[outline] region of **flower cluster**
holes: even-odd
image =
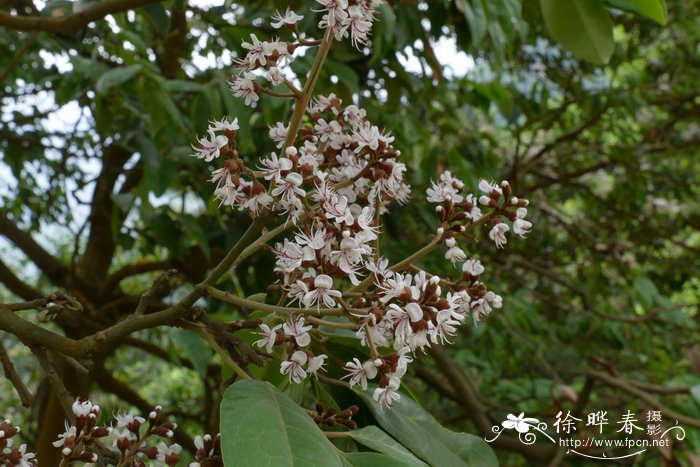
[[[358,47],[365,44],[371,31],[373,21],[375,17],[375,10],[382,2],[379,0],[360,0],[351,2],[355,4],[350,5],[348,0],[315,0],[323,6],[321,11],[323,14],[322,18],[318,25],[322,29],[329,29],[336,40],[342,40],[350,35],[351,40],[354,46]]]
[[[19,467],[34,467],[38,465],[34,454],[27,451],[27,445],[23,444],[18,447],[13,447],[13,437],[20,432],[20,428],[14,425],[8,420],[3,420],[0,424],[0,465],[4,466]]]
[[[273,38],[269,41],[261,40],[254,34],[250,34],[251,42],[242,42],[242,48],[248,51],[244,56],[235,60],[239,71],[229,83],[234,96],[242,98],[247,106],[259,101],[261,93],[278,96],[282,93],[261,85],[256,79],[262,78],[274,87],[287,87],[295,96],[300,92],[287,78],[293,75],[288,68],[294,59],[294,53],[300,47],[318,46],[325,40],[331,39],[315,40],[305,39],[298,30],[297,24],[303,17],[288,9],[283,13],[279,11],[272,18],[271,26],[276,29],[284,28],[292,32],[295,37],[294,41],[289,42]],[[322,18],[318,24],[321,29],[328,29],[331,36],[339,42],[349,36],[353,45],[358,48],[367,43],[375,15],[375,10],[381,2],[377,0],[358,0],[349,4],[348,0],[317,0],[321,5]]]
[[[353,405],[342,411],[338,412],[333,407],[326,410],[323,404],[319,402],[316,405],[315,413],[310,413],[314,421],[319,427],[326,426],[333,426],[342,425],[350,429],[354,429],[357,428],[357,423],[352,419],[359,411],[358,406]]]
[[[258,99],[257,92],[281,96],[257,85],[255,72],[263,70],[270,83],[287,85],[297,105],[291,123],[277,122],[269,127],[269,136],[278,151],[261,158],[254,166],[239,155],[236,146],[237,120],[212,121],[207,138],[201,139],[194,155],[209,162],[221,157],[224,163],[211,174],[215,195],[221,205],[248,211],[252,217],[280,218],[285,229],[294,228],[293,234],[274,242],[275,270],[279,281],[267,290],[281,294],[275,313],[261,325],[256,345],[281,357],[280,371],[296,384],[323,371],[328,352],[318,344],[332,335],[327,329],[340,328],[347,335],[354,335],[367,350],[370,357],[354,358],[343,366],[350,385],[367,389],[370,381],[375,381],[374,399],[386,407],[399,400],[401,380],[416,353],[432,345],[447,343],[457,336],[457,328],[469,318],[475,322],[502,305],[502,299],[480,280],[485,268],[477,258],[470,258],[461,243],[474,238],[474,230],[483,225],[498,248],[505,247],[509,230],[523,237],[533,226],[526,219],[528,201],[513,196],[510,184],[480,181],[481,196],[465,193],[465,184],[446,170],[427,190],[427,201],[436,203],[437,231],[430,243],[393,267],[379,253],[382,215],[395,203],[406,203],[411,195],[404,164],[390,134],[370,122],[364,109],[354,104],[345,106],[336,95],[310,97],[311,89],[297,90],[278,69],[291,61],[295,48],[322,44],[301,38],[295,26],[300,17],[289,10],[274,17],[274,28],[286,27],[297,36],[296,43],[262,42],[252,36],[251,43],[242,44],[248,55],[237,62],[242,71],[232,85],[233,93],[249,103]],[[365,43],[374,15],[375,1],[317,0],[323,6],[320,27],[328,30],[338,41],[349,35],[354,44]],[[442,278],[420,269],[414,262],[443,244],[447,249],[444,257],[462,270],[455,279]]]
[[[161,422],[162,410],[160,406],[155,407],[148,415],[147,419],[122,412],[117,413],[114,417],[115,423],[111,426],[101,426],[97,424],[101,409],[88,400],[77,399],[72,408],[75,419],[75,424],[66,424],[66,429],[53,444],[56,448],[60,448],[66,465],[71,465],[77,462],[96,462],[98,458],[97,450],[104,449],[104,445],[96,442],[101,438],[111,437],[113,446],[120,452],[120,465],[145,466],[145,459],[154,462],[148,465],[164,466],[176,466],[180,459],[181,446],[169,443],[176,425],[170,422]],[[147,442],[151,436],[159,437],[168,442],[160,441],[156,446],[148,446]],[[143,426],[147,429],[142,432]]]
[[[217,466],[223,466],[223,460],[221,450],[221,444],[220,435],[218,434],[214,437],[206,433],[204,436],[196,436],[194,442],[196,448],[195,461],[190,463],[188,467]]]
[[[314,326],[305,325],[305,319],[302,315],[295,318],[291,317],[289,321],[271,328],[265,324],[261,324],[259,334],[262,338],[256,341],[255,345],[266,348],[269,353],[274,345],[280,345],[288,341],[290,349],[290,355],[288,360],[281,362],[281,373],[288,375],[290,382],[299,383],[309,375],[317,376],[318,371],[322,370],[327,356],[322,354],[315,356],[311,350],[301,350],[312,342],[309,332]]]

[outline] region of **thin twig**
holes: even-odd
[[[30,407],[33,402],[33,397],[25,385],[13,364],[1,340],[0,343],[0,361],[2,365],[5,377],[12,383],[18,394],[23,407]]]
[[[286,315],[295,314],[311,315],[338,316],[344,316],[344,311],[339,308],[296,308],[273,305],[255,301],[236,296],[228,292],[222,291],[211,286],[207,288],[207,294],[220,300],[253,310],[258,310],[282,313]],[[357,311],[363,311],[361,308]]]
[[[210,335],[204,327],[188,323],[181,323],[182,327],[197,334],[205,340],[215,352],[221,356],[225,363],[229,365],[238,376],[243,379],[251,379],[251,376],[236,363],[228,352],[220,346],[216,340]]]
[[[62,380],[51,363],[44,349],[39,345],[31,343],[25,343],[30,349],[37,359],[49,380],[63,409],[66,416],[70,421],[74,421],[74,415],[72,410],[72,406],[74,399],[66,388]]]

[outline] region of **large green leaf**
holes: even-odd
[[[382,408],[374,401],[370,393],[359,390],[355,392],[362,398],[384,430],[428,464],[443,467],[462,467],[466,466],[481,467],[498,466],[498,461],[492,450],[482,438],[464,433],[453,432],[443,427],[426,411],[419,405],[408,397],[404,397],[390,409]]]
[[[352,466],[353,467],[409,467],[416,464],[409,464],[387,455],[373,452],[354,452],[352,453],[343,453],[343,460],[346,467]]]
[[[387,455],[392,458],[410,465],[417,466],[423,466],[426,464],[417,458],[403,446],[382,430],[375,426],[368,426],[361,429],[353,430],[348,432],[349,436],[357,442],[365,446]]]
[[[255,380],[243,380],[232,385],[225,392],[221,406],[221,428],[222,452],[225,465],[235,466],[278,467],[303,467],[313,465],[328,467],[343,465],[335,447],[328,440],[306,412],[285,395],[269,383]]]
[[[605,0],[605,3],[614,8],[630,12],[641,15],[653,20],[662,25],[666,24],[668,20],[667,13],[667,8],[664,0]]]
[[[574,54],[577,58],[597,64],[604,64],[608,62],[614,50],[613,25],[609,14],[601,0],[541,0],[541,7],[546,26],[553,38]]]
[[[102,94],[106,93],[111,88],[119,85],[133,78],[138,73],[142,70],[142,65],[131,65],[133,66],[116,68],[110,70],[103,74],[96,82],[96,89],[97,93]]]

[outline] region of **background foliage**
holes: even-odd
[[[619,413],[661,406],[688,428],[688,438],[671,449],[646,452],[644,462],[697,462],[700,445],[700,353],[698,326],[700,236],[699,85],[700,3],[693,1],[605,1],[459,1],[393,2],[382,6],[370,49],[360,53],[345,43],[333,48],[317,91],[336,94],[348,102],[356,98],[373,120],[391,130],[411,172],[415,200],[385,219],[390,239],[381,251],[394,260],[422,244],[432,228],[432,213],[419,194],[446,166],[473,187],[480,177],[510,180],[515,192],[531,200],[534,228],[527,241],[515,242],[504,252],[480,243],[478,255],[491,258],[490,282],[505,299],[505,307],[480,325],[465,327],[455,346],[422,359],[411,380],[416,397],[443,425],[482,436],[512,412],[551,420],[560,409],[581,413],[601,409]],[[211,198],[207,168],[189,157],[194,136],[204,131],[208,120],[227,115],[239,117],[241,153],[259,155],[272,150],[265,125],[290,109],[273,99],[252,111],[230,95],[226,82],[237,47],[273,12],[278,2],[199,3],[177,0],[150,3],[88,24],[72,21],[74,11],[110,3],[17,1],[0,8],[0,69],[3,91],[0,130],[0,233],[4,238],[0,267],[2,300],[31,299],[63,288],[86,304],[83,314],[51,324],[73,338],[87,335],[130,314],[159,271],[173,267],[183,272],[183,284],[197,282],[242,233],[249,220],[235,213],[221,212]],[[130,405],[146,411],[155,402],[173,410],[183,424],[179,439],[217,430],[221,367],[206,345],[191,333],[152,330],[127,339],[98,365],[92,378],[77,385],[107,407]],[[0,412],[27,421],[30,444],[55,437],[48,387],[20,345],[3,333],[3,342],[40,402],[30,414],[21,409],[9,385],[0,392]],[[258,255],[238,267],[227,288],[246,297],[273,283],[271,255]],[[500,462],[517,465],[546,460],[558,454],[543,446],[526,449],[513,444],[496,446]],[[223,320],[241,317],[232,307],[214,302],[208,309]],[[52,19],[40,26],[17,24],[12,17],[39,15]],[[289,2],[305,16],[304,27],[314,26],[311,3]],[[437,252],[423,262],[437,272],[451,268]],[[450,65],[458,60],[471,64],[466,75],[456,75]],[[294,63],[299,74],[307,72],[311,62],[305,58]],[[455,44],[448,62],[438,45]]]

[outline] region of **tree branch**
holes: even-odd
[[[9,356],[1,340],[0,342],[0,362],[2,365],[5,377],[13,384],[20,398],[23,407],[30,407],[33,402],[33,397],[25,385],[9,357]]]
[[[94,371],[95,380],[99,386],[109,393],[114,395],[138,409],[142,414],[147,414],[152,410],[155,405],[150,403],[141,397],[138,393],[122,382],[117,379],[103,366],[97,366]],[[176,428],[173,432],[173,439],[185,449],[190,452],[193,452],[194,446],[193,440],[180,428]]]
[[[693,418],[677,412],[667,407],[663,404],[658,399],[639,388],[634,386],[624,379],[612,376],[602,372],[593,370],[588,370],[585,374],[613,387],[614,387],[637,397],[651,406],[661,411],[664,415],[681,423],[696,428],[700,428],[700,420]]]
[[[109,15],[121,12],[154,3],[161,0],[109,0],[101,2],[95,2],[83,10],[64,17],[58,18],[39,16],[18,16],[0,11],[0,26],[4,26],[10,29],[21,31],[40,31],[71,35],[94,21],[100,20]]]
[[[40,270],[44,272],[49,279],[56,284],[63,285],[65,282],[67,272],[67,268],[35,241],[30,234],[19,229],[9,218],[4,210],[0,209],[0,235],[4,236],[24,252],[24,254],[32,260]]]
[[[15,275],[15,273],[7,267],[5,263],[0,260],[0,283],[4,284],[10,292],[25,300],[32,300],[41,297],[40,293],[32,287],[25,283]]]

